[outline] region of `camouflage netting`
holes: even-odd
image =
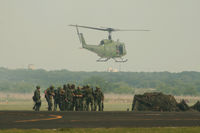
[[[182,100],[181,102],[177,104],[177,105],[181,111],[185,111],[190,110],[190,108],[185,101],[186,100]]]
[[[175,96],[170,95],[166,95],[162,93],[154,92],[152,93],[145,93],[142,95],[135,95],[133,101],[132,107],[132,111],[186,111],[190,110],[191,111],[193,110],[200,111],[200,101],[199,101],[195,104],[193,106],[189,107],[185,101],[183,100],[179,103],[177,103],[174,97]]]
[[[196,101],[198,102],[191,107],[191,108],[195,110],[200,111],[200,101]]]
[[[174,97],[170,95],[165,95],[161,93],[155,92],[151,93],[146,93],[142,95],[135,95],[134,98],[132,108],[133,111],[179,111],[179,108],[177,107],[177,103]]]

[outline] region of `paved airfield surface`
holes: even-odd
[[[0,129],[20,128],[22,129],[35,128],[44,129],[67,128],[100,128],[105,127],[103,128],[125,127],[175,127],[196,126],[200,126],[200,112],[110,112],[54,112],[44,112],[22,111],[0,111]]]

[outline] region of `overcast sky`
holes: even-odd
[[[119,69],[121,67],[121,71],[144,71],[148,72],[157,71],[168,71],[172,72],[189,71],[200,71],[200,1],[198,0],[0,0],[0,67],[15,68],[27,68],[28,64],[34,64],[36,68],[41,68],[51,70],[66,69],[76,71],[103,71],[110,67]],[[152,31],[148,32],[117,32],[113,33],[113,39],[116,40],[118,39],[126,44],[127,54],[124,58],[129,61],[120,65],[111,60],[105,63],[97,63],[98,56],[95,54],[81,48],[75,29],[67,25],[76,24],[99,27],[101,26],[126,29],[148,29]],[[107,33],[85,29],[79,29],[84,35],[87,43],[97,45],[102,38],[107,38]]]

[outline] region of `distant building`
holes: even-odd
[[[35,70],[35,68],[34,64],[29,64],[28,67],[29,70]]]
[[[119,72],[119,70],[111,67],[109,67],[107,71],[110,72]]]

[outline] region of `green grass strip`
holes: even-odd
[[[162,128],[75,128],[57,129],[50,129],[46,130],[34,129],[12,129],[0,130],[0,133],[199,133],[200,131],[200,127],[169,127],[164,127]]]

